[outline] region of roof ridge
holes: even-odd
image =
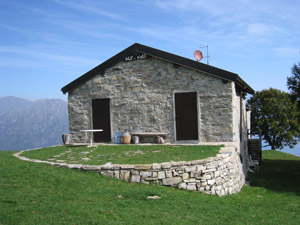
[[[100,73],[104,73],[105,70],[119,62],[127,56],[135,52],[145,53],[145,54],[179,65],[195,70],[200,71],[206,74],[225,80],[234,82],[238,84],[243,89],[249,93],[253,94],[254,90],[242,79],[235,73],[231,72],[212,66],[202,63],[171,53],[157,49],[138,43],[135,43],[105,61],[92,69],[73,81],[68,84],[61,89],[64,94],[68,92],[83,82]]]

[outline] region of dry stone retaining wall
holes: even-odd
[[[88,171],[96,171],[100,174],[113,178],[121,179],[128,182],[149,184],[150,182],[158,185],[171,186],[193,191],[203,192],[207,194],[222,196],[239,192],[245,183],[245,178],[240,159],[234,147],[222,147],[216,157],[212,157],[200,160],[173,162],[168,162],[148,164],[126,165],[121,165],[108,163],[104,165],[89,165],[75,164],[57,163],[33,159],[29,159],[20,155],[24,150],[13,155],[23,160],[41,163],[46,163],[55,166],[67,167],[73,169],[80,169]]]
[[[207,194],[210,194],[222,196],[239,192],[244,184],[245,182],[245,177],[242,170],[242,165],[238,155],[233,147],[227,147],[221,149],[219,153],[216,157],[211,157],[206,159],[200,160],[173,162],[169,162],[135,165],[124,165],[108,164],[101,166],[99,173],[106,176],[119,179],[130,182],[147,184],[152,183],[160,185],[177,187],[181,189],[203,192]]]

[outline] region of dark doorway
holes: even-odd
[[[92,111],[93,125],[93,129],[103,129],[103,131],[101,132],[94,132],[94,141],[97,142],[109,142],[111,141],[111,137],[110,116],[110,106],[109,99],[93,99],[92,102]]]
[[[189,92],[187,93],[175,93],[175,104],[176,126],[176,139],[179,140],[198,140],[198,129],[197,108],[197,93],[195,92]]]

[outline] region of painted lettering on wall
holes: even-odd
[[[125,59],[123,60],[127,61],[131,61],[145,59],[149,58],[149,56],[147,54],[143,53],[138,53],[140,54],[136,54],[125,57]]]

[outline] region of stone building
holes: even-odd
[[[197,143],[201,144],[218,143],[233,143],[240,153],[242,149],[241,159],[246,154],[247,138],[247,116],[245,104],[245,97],[247,93],[253,94],[254,90],[241,78],[237,74],[153,48],[136,43],[86,73],[62,88],[63,94],[68,93],[69,126],[74,142],[80,142],[84,141],[84,133],[79,130],[86,129],[103,129],[103,132],[95,133],[94,142],[114,142],[114,135],[117,131],[142,132],[159,132],[167,134],[166,141],[173,143]]]

